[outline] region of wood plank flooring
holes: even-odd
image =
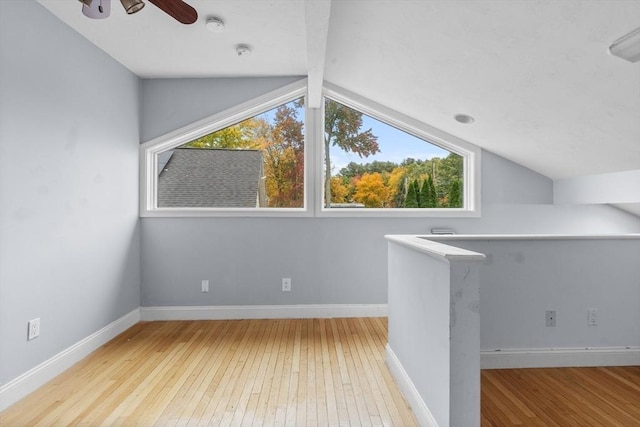
[[[386,318],[357,318],[349,319],[257,320],[147,322],[137,324],[49,383],[0,414],[0,425],[9,427],[18,426],[219,426],[417,426],[416,421],[385,365]]]
[[[49,383],[0,414],[0,427],[43,426],[376,426],[381,425],[416,426],[416,421],[386,368],[384,350],[387,340],[387,318],[351,319],[253,320],[149,322],[137,324]],[[483,370],[481,391],[482,427],[519,426],[640,426],[640,367]]]
[[[640,426],[640,366],[628,367],[560,368],[485,370],[481,374],[481,427],[516,426],[614,426],[627,427]]]

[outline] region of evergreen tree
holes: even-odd
[[[461,184],[461,180],[455,179],[451,185],[449,196],[449,208],[459,208],[463,207],[463,202]]]
[[[414,186],[414,190],[417,207],[421,207],[423,202],[422,202],[421,198],[420,189],[421,187],[419,182],[416,178],[413,182]]]
[[[433,207],[433,202],[429,185],[429,180],[425,179],[423,182],[421,189],[421,208],[428,208]]]
[[[424,180],[420,189],[419,206],[421,208],[425,208],[429,202],[429,195],[428,184],[427,180]]]
[[[407,193],[404,202],[404,208],[419,208],[419,198],[418,200],[419,191],[417,187],[417,180],[410,182],[407,189]]]
[[[437,197],[435,187],[430,175],[425,181],[424,181],[420,191],[420,208],[433,208],[437,207]]]
[[[405,207],[405,202],[407,191],[407,180],[404,176],[399,182],[392,202],[394,207],[398,208]]]
[[[434,181],[433,180],[431,176],[429,176],[427,180],[428,185],[428,203],[426,207],[430,208],[434,208],[438,207],[438,199]]]

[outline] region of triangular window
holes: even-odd
[[[306,79],[294,83],[142,144],[141,216],[384,216],[447,217],[479,215],[480,148],[366,99],[325,83],[323,108],[310,109],[305,105]]]
[[[463,157],[398,128],[387,124],[330,98],[325,98],[324,115],[323,208],[370,208],[403,209],[464,208],[464,174]]]

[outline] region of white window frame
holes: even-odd
[[[305,105],[304,160],[304,200],[302,208],[200,208],[188,207],[182,208],[157,206],[157,155],[165,151],[240,122],[307,95],[307,79],[302,79],[293,83],[141,144],[140,149],[140,217],[362,217],[480,217],[481,173],[481,149],[461,139],[327,82],[324,83],[323,95],[391,126],[463,157],[464,182],[463,186],[464,208],[325,208],[323,203],[324,191],[324,101],[321,108],[312,109]]]
[[[463,157],[463,188],[464,208],[326,208],[323,203],[324,189],[324,168],[319,167],[314,182],[319,199],[315,203],[316,209],[315,215],[319,217],[477,217],[481,215],[480,209],[481,185],[481,149],[461,139],[405,115],[397,112],[325,81],[323,92],[324,96],[427,142]],[[315,127],[314,140],[319,142],[314,143],[319,166],[324,162],[324,99],[323,108],[313,112],[316,121],[322,125]]]
[[[313,131],[313,120],[308,119],[308,110],[305,106],[304,159],[304,199],[302,208],[232,208],[204,207],[200,208],[190,207],[181,208],[175,207],[157,207],[157,158],[158,154],[253,117],[306,95],[307,79],[302,79],[293,83],[234,107],[225,110],[206,118],[141,144],[140,149],[140,217],[213,217],[220,216],[271,217],[296,216],[312,216],[314,211],[313,199],[310,195],[313,185],[309,183],[313,175],[309,168],[314,162],[309,136]]]

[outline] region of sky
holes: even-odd
[[[390,161],[396,163],[400,163],[407,158],[426,160],[436,157],[444,158],[450,153],[445,150],[397,129],[384,123],[363,114],[363,130],[372,129],[372,133],[378,137],[378,143],[380,152],[365,158],[360,158],[356,153],[347,153],[336,147],[330,148],[331,159],[334,166],[332,174],[336,174],[351,161],[360,164],[370,163],[374,161]]]
[[[351,162],[362,164],[370,163],[374,161],[389,161],[400,164],[406,158],[426,160],[436,157],[444,158],[449,155],[448,151],[427,142],[404,132],[366,115],[363,115],[363,131],[371,128],[374,135],[378,137],[379,152],[366,158],[360,158],[356,153],[348,153],[336,147],[331,147],[330,152],[334,176]],[[275,118],[275,108],[259,115],[270,122]],[[304,111],[300,110],[301,114],[298,118],[303,119]]]

